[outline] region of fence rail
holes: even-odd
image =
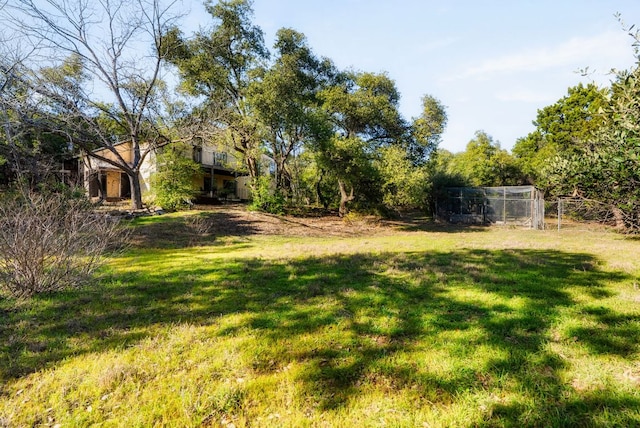
[[[482,224],[513,225],[543,230],[545,210],[542,192],[532,186],[504,186],[502,187],[447,188],[437,201],[436,213],[438,217],[452,223]]]

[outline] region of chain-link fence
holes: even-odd
[[[544,219],[545,213],[544,198],[542,192],[532,186],[505,186],[501,187],[468,187],[446,188],[436,200],[436,216],[440,219],[452,223],[509,225],[525,227],[536,229],[544,229]]]
[[[547,203],[548,228],[567,229],[588,229],[599,226],[616,226],[623,220],[616,218],[615,211],[611,205],[595,200],[582,198],[564,197]]]

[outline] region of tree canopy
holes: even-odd
[[[523,178],[515,160],[506,150],[502,149],[499,142],[495,142],[491,136],[484,131],[477,131],[474,138],[469,141],[464,152],[454,155],[448,160],[446,168],[449,175],[461,177],[468,186],[501,186],[522,184]]]
[[[568,93],[554,104],[538,110],[537,117],[533,122],[536,129],[525,137],[517,140],[513,148],[513,154],[517,158],[522,169],[531,181],[538,181],[541,177],[542,170],[551,158],[558,156],[570,156],[578,153],[583,145],[588,143],[594,133],[603,126],[605,120],[602,110],[607,103],[607,91],[592,83],[587,85],[579,84],[568,89]]]
[[[632,38],[636,64],[631,70],[623,70],[616,73],[610,88],[599,88],[592,84],[586,86],[580,85],[569,89],[568,94],[553,105],[538,111],[538,119],[533,123],[538,127],[535,132],[518,141],[513,150],[522,165],[529,165],[529,172],[537,184],[552,196],[568,196],[585,199],[607,208],[621,230],[640,232],[640,50],[640,33],[632,28],[625,29]]]
[[[349,201],[363,208],[398,204],[424,206],[428,168],[448,120],[444,105],[432,95],[423,96],[420,116],[407,121],[399,112],[400,93],[387,73],[337,69],[330,59],[315,55],[304,34],[288,27],[278,30],[272,52],[265,46],[263,31],[252,22],[252,0],[207,1],[205,7],[211,18],[211,25],[192,34],[183,34],[173,0],[164,6],[159,0],[112,1],[93,4],[78,0],[53,0],[43,3],[30,0],[17,0],[2,11],[5,22],[33,43],[33,60],[11,62],[8,54],[0,65],[2,112],[5,144],[0,149],[0,167],[18,152],[9,149],[45,141],[64,158],[64,146],[72,153],[87,153],[129,176],[133,207],[142,207],[140,172],[146,156],[164,145],[183,142],[195,145],[205,143],[234,151],[242,159],[253,184],[260,174],[274,172],[274,190],[291,203],[314,199],[323,205],[336,207],[344,215]],[[174,72],[179,76],[178,94],[160,76]],[[263,157],[273,160],[273,171],[259,171]],[[131,160],[117,147],[124,142],[132,146]],[[270,187],[262,185],[262,193],[270,191]]]
[[[618,226],[622,229],[636,232],[640,230],[640,68],[636,66],[633,70],[620,72],[611,87],[611,93],[608,105],[603,109],[604,125],[594,131],[592,136],[572,154],[557,156],[544,171],[547,175],[547,186],[553,193],[596,200],[609,206]]]
[[[232,1],[221,1],[215,4],[207,3],[206,8],[214,21],[210,29],[200,31],[190,38],[184,36],[177,27],[170,28],[167,37],[173,40],[175,48],[169,53],[168,60],[177,66],[180,74],[182,90],[200,101],[192,115],[193,130],[192,137],[217,141],[222,145],[230,147],[243,158],[251,177],[257,177],[258,173],[261,139],[259,126],[248,107],[247,98],[249,87],[258,70],[263,67],[270,54],[264,43],[263,31],[251,22],[252,13],[251,0],[234,0]]]

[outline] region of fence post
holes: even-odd
[[[503,225],[506,225],[506,187],[503,187]]]
[[[538,206],[536,196],[536,192],[534,189],[531,193],[531,200],[529,214],[530,212],[531,224],[531,228],[534,229],[538,229],[538,214],[537,216]]]
[[[558,204],[557,208],[558,216],[557,214],[558,220],[558,231],[560,231],[561,227],[561,198],[558,198],[558,200],[557,204]]]

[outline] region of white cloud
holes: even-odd
[[[629,39],[622,31],[609,31],[593,37],[576,37],[555,46],[528,50],[524,52],[502,56],[486,60],[479,64],[471,67],[459,74],[452,76],[447,80],[454,80],[470,78],[485,79],[498,74],[539,71],[559,67],[571,67],[575,69],[594,65],[607,67],[607,70],[619,63],[622,58],[630,58]]]

